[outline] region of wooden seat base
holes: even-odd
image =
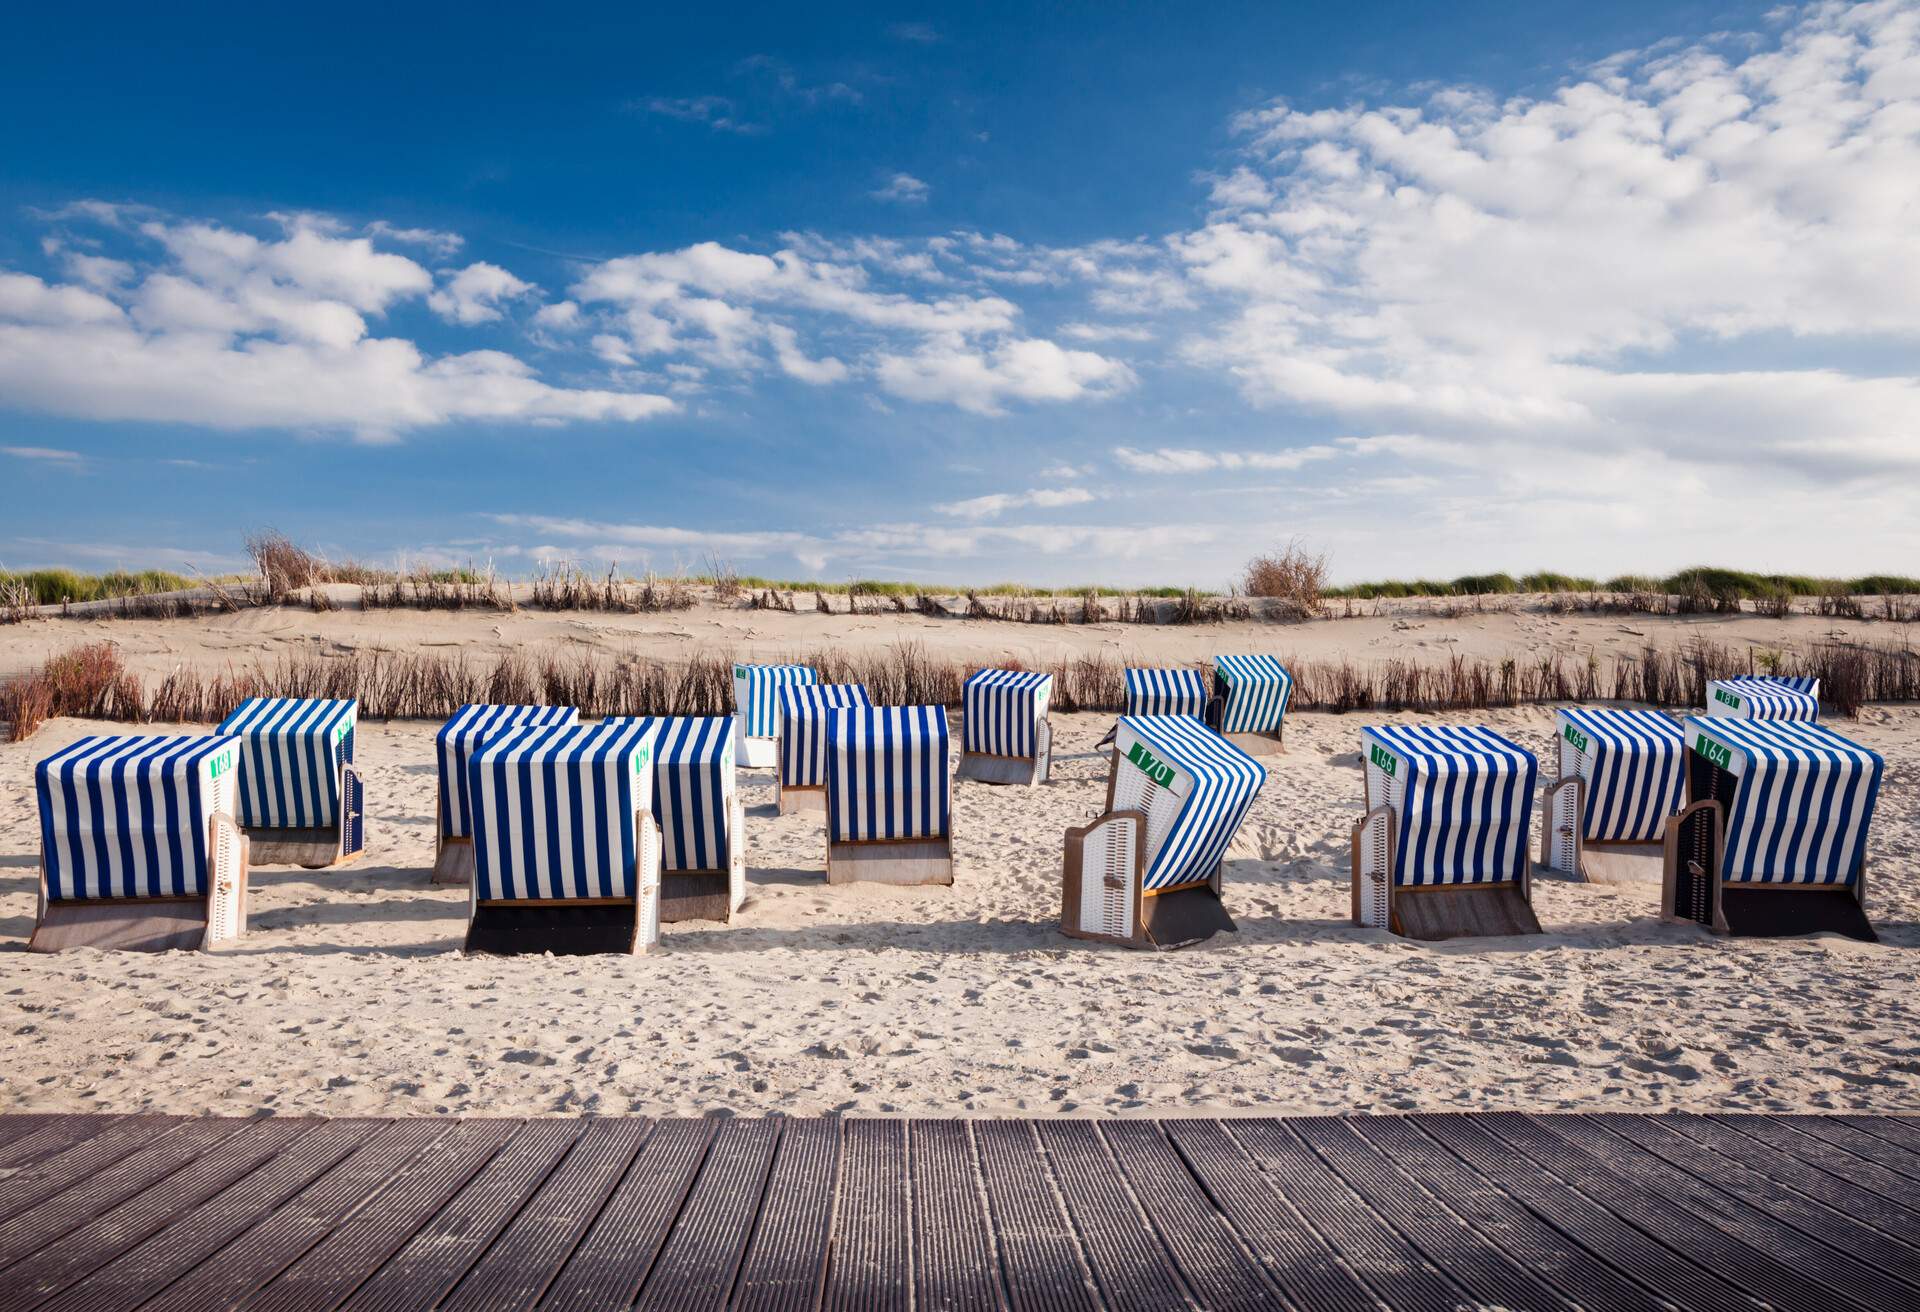
[[[984,783],[1006,785],[1036,785],[1048,782],[1049,762],[1043,758],[1001,756],[963,751],[955,771],[957,777]]]
[[[1723,884],[1720,893],[1720,909],[1727,934],[1734,936],[1769,937],[1799,936],[1820,933],[1834,933],[1865,942],[1878,942],[1878,938],[1852,888],[1823,888],[1746,886]]]
[[[731,922],[733,914],[730,871],[668,871],[662,873],[660,891],[660,919],[663,924],[702,921]]]
[[[953,865],[950,841],[943,839],[828,844],[827,871],[828,883],[876,882],[900,885],[952,885]]]
[[[783,815],[806,811],[824,811],[826,807],[826,791],[824,787],[804,787],[782,786],[777,791],[777,812]]]
[[[1440,941],[1462,937],[1499,936],[1542,933],[1537,917],[1517,882],[1475,886],[1397,887],[1391,899],[1393,933],[1422,941]]]
[[[29,951],[48,953],[79,947],[156,952],[177,950],[196,951],[205,947],[208,928],[207,898],[186,898],[47,901],[28,944]]]
[[[448,837],[443,835],[440,839],[430,883],[438,885],[455,885],[470,886],[475,873],[475,853],[471,838]]]
[[[1661,843],[1600,845],[1589,840],[1582,849],[1580,875],[1589,883],[1618,886],[1640,886],[1657,890],[1662,884],[1664,849]]]
[[[320,869],[349,864],[358,859],[360,852],[342,855],[339,832],[335,827],[313,828],[274,828],[255,826],[243,830],[250,843],[250,864],[254,866],[286,865],[312,869]]]
[[[558,955],[632,954],[637,951],[640,927],[638,903],[630,901],[478,903],[474,908],[465,941],[466,952],[505,955],[552,953]]]

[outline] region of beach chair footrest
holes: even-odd
[[[475,908],[464,945],[467,952],[503,955],[550,953],[557,955],[632,954],[635,950],[639,933],[639,907],[634,903],[479,904]]]
[[[1205,884],[1144,898],[1141,917],[1145,940],[1142,946],[1160,949],[1178,948],[1200,942],[1220,933],[1237,932],[1237,926],[1218,894]]]
[[[1461,937],[1537,934],[1543,932],[1531,905],[1517,882],[1504,884],[1398,888],[1392,902],[1393,931],[1403,936],[1421,941],[1438,941]]]
[[[1747,887],[1721,885],[1720,908],[1728,934],[1735,936],[1778,937],[1834,933],[1865,942],[1879,941],[1854,891],[1848,887],[1824,889]]]
[[[730,871],[670,871],[662,873],[660,888],[660,921],[665,924],[698,921],[730,922],[733,914],[732,880]]]
[[[201,950],[208,934],[208,912],[205,898],[172,898],[47,902],[28,944],[30,951],[50,953],[78,947],[152,952]]]

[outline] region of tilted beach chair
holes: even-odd
[[[1276,657],[1265,655],[1223,655],[1214,657],[1214,696],[1209,708],[1214,718],[1213,727],[1244,750],[1259,756],[1284,752],[1284,719],[1293,687],[1293,677]]]
[[[652,812],[660,831],[662,848],[660,910],[661,923],[701,920],[729,922],[745,900],[746,846],[743,803],[738,790],[731,717],[662,717],[638,719],[607,719],[603,724],[628,723],[651,724],[656,731]]]
[[[1660,883],[1666,822],[1681,808],[1684,789],[1684,744],[1679,721],[1656,710],[1564,708],[1555,713],[1558,775],[1543,791],[1541,864],[1597,883]]]
[[[1528,839],[1538,764],[1530,752],[1484,727],[1418,726],[1367,726],[1361,730],[1366,815],[1354,825],[1352,837],[1352,910],[1354,923],[1421,940],[1542,932],[1531,905],[1531,863]]]
[[[1817,721],[1819,706],[1819,679],[1811,677],[1745,676],[1724,680],[1712,680],[1707,683],[1706,713],[1709,717],[1796,721]]]
[[[86,947],[157,951],[212,948],[246,932],[247,843],[235,819],[239,743],[232,737],[90,736],[81,739],[37,764],[35,775],[42,839],[42,858],[37,921],[28,948],[39,953]]]
[[[742,768],[773,768],[778,765],[777,738],[779,727],[779,690],[783,687],[818,683],[818,675],[807,666],[736,664],[733,668],[735,738],[734,743],[736,760]]]
[[[473,753],[485,739],[512,729],[533,726],[570,726],[578,722],[578,711],[571,707],[470,704],[461,706],[436,734],[438,785],[436,856],[431,882],[438,884],[471,884],[474,860],[470,798],[467,787],[467,768]]]
[[[1051,731],[1048,713],[1054,680],[1048,673],[983,668],[969,675],[963,686],[962,748],[958,769],[959,777],[1000,784],[1041,784],[1050,779]]]
[[[249,841],[249,864],[254,867],[283,864],[316,869],[349,862],[361,855],[365,836],[363,781],[354,764],[357,700],[254,698],[245,701],[223,720],[215,732],[239,738],[238,820]]]
[[[1834,932],[1870,942],[1876,938],[1864,910],[1866,846],[1884,768],[1883,757],[1815,723],[1690,717],[1684,722],[1688,806],[1667,823],[1662,909],[1669,916],[1698,922],[1726,935],[1774,936]]]
[[[829,883],[872,881],[899,884],[952,884],[950,733],[944,706],[856,707],[829,711],[827,723],[827,870]]]
[[[1213,700],[1201,671],[1187,667],[1162,668],[1126,667],[1124,671],[1124,716],[1170,716],[1181,715],[1209,719]],[[1095,747],[1105,748],[1116,741],[1118,723]]]
[[[649,720],[528,727],[490,737],[474,752],[468,766],[475,862],[466,950],[508,954],[552,952],[558,955],[643,952],[658,943],[661,844],[653,807],[656,725]]]
[[[1191,716],[1125,716],[1117,726],[1104,813],[1085,826],[1066,830],[1061,929],[1068,936],[1116,942],[1134,948],[1171,948],[1237,928],[1221,901],[1224,856],[1267,776],[1262,764]]]
[[[778,691],[778,757],[776,804],[780,815],[804,809],[825,810],[827,714],[834,709],[872,705],[864,684],[810,684],[783,685]]]

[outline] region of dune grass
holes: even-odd
[[[703,651],[682,662],[637,659],[602,652],[512,653],[481,661],[457,653],[351,650],[337,656],[298,650],[269,665],[209,672],[183,666],[153,682],[129,673],[113,643],[92,643],[53,656],[38,669],[0,684],[0,716],[17,742],[55,715],[133,722],[215,723],[249,696],[357,698],[363,717],[443,720],[466,703],[571,705],[586,715],[723,715],[731,713],[733,651]],[[1908,643],[1860,644],[1820,643],[1777,651],[1691,641],[1614,658],[1560,656],[1492,661],[1455,655],[1431,661],[1287,661],[1296,680],[1293,704],[1298,709],[1341,711],[1462,711],[1527,704],[1616,700],[1673,708],[1701,707],[1708,679],[1755,673],[1817,676],[1825,703],[1845,716],[1869,702],[1920,701],[1920,652]],[[787,654],[778,659],[813,666],[826,682],[863,682],[878,704],[960,704],[963,681],[978,666],[934,656],[912,643],[859,653],[831,647]],[[1053,706],[1062,711],[1118,712],[1124,701],[1123,667],[1139,658],[1102,654],[1040,666],[1055,677]]]

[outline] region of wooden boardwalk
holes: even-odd
[[[0,1117],[0,1312],[249,1309],[421,1312],[426,1309],[1074,1309],[1275,1308],[1324,1309],[1797,1309],[1822,1312],[1920,1307],[1920,1119],[1490,1115],[1356,1118],[1128,1120],[346,1120],[40,1116]]]

